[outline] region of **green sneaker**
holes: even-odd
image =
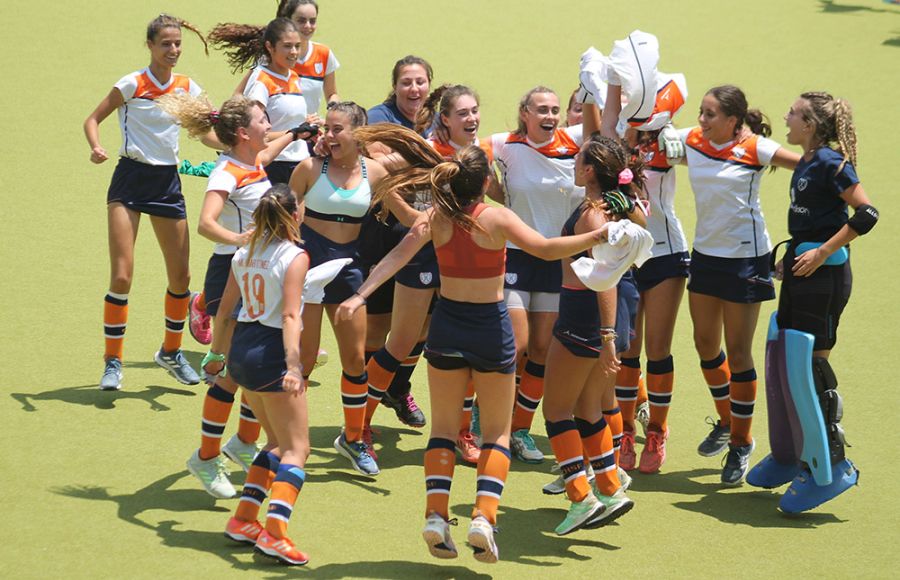
[[[571,502],[568,512],[565,518],[555,529],[556,534],[562,536],[575,531],[581,528],[588,522],[593,520],[607,508],[595,497],[593,493],[589,493],[584,500],[577,502]]]
[[[224,462],[220,456],[205,460],[199,458],[199,450],[195,450],[188,460],[186,464],[188,471],[200,481],[207,493],[218,499],[226,499],[231,498],[237,495],[236,491],[228,478]]]
[[[593,486],[593,494],[598,501],[603,505],[605,509],[597,514],[594,518],[582,526],[587,529],[592,529],[604,526],[616,520],[630,511],[634,506],[634,502],[626,496],[624,491],[621,487],[616,493],[611,496],[606,496],[602,494]]]
[[[229,459],[240,466],[246,472],[248,472],[259,450],[257,443],[245,443],[235,433],[222,448],[223,454]]]

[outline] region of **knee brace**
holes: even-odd
[[[833,464],[841,461],[845,458],[844,445],[850,446],[846,441],[843,428],[840,423],[843,415],[842,399],[837,390],[837,379],[828,360],[820,357],[814,357],[812,362],[813,378],[815,388],[818,395],[827,434],[830,455]]]

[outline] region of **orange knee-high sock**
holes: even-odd
[[[408,357],[402,361],[393,378],[387,392],[389,396],[395,399],[398,399],[411,392],[411,379],[412,375],[424,349],[425,341],[417,343],[413,348]]]
[[[221,441],[228,418],[234,402],[234,395],[214,383],[207,391],[203,405],[201,427],[201,442],[199,454],[200,459],[205,460],[211,459],[219,455],[221,447]]]
[[[529,360],[525,366],[517,394],[512,423],[512,431],[531,428],[533,417],[539,405],[543,395],[545,366]]]
[[[366,365],[367,383],[367,397],[364,415],[365,425],[369,425],[374,414],[391,383],[401,363],[388,352],[385,347],[375,352]]]
[[[648,401],[648,396],[647,387],[645,383],[645,379],[643,374],[639,374],[637,395],[636,406],[639,406]]]
[[[279,457],[270,452],[262,452],[257,454],[247,474],[243,490],[234,517],[243,521],[255,521],[271,487],[280,463]]]
[[[205,291],[201,291],[198,296],[195,302],[196,307],[200,310],[206,311],[207,306],[206,302]]]
[[[104,359],[117,358],[121,361],[123,356],[124,337],[126,328],[128,311],[128,295],[108,292],[104,299],[104,312],[103,317],[105,346]]]
[[[623,425],[622,415],[619,406],[612,409],[602,411],[603,417],[610,429],[612,437],[613,443],[614,456],[617,467],[619,462],[619,453],[624,426]]]
[[[279,466],[273,482],[265,526],[267,532],[275,538],[285,538],[287,534],[287,529],[294,505],[305,480],[305,472],[300,466],[282,463]]]
[[[731,436],[730,440],[733,445],[745,446],[750,444],[752,440],[751,433],[751,427],[757,388],[757,376],[755,368],[740,372],[736,372],[731,375],[730,392]]]
[[[701,361],[701,368],[714,402],[715,406],[721,425],[730,425],[731,420],[730,411],[730,396],[729,384],[731,375],[726,357],[723,351],[716,358],[706,361]]]
[[[635,411],[637,403],[641,371],[639,358],[627,358],[623,357],[621,360],[621,365],[616,377],[616,381],[615,392],[619,407],[621,411],[624,429],[631,431],[635,431]]]
[[[547,433],[564,481],[567,495],[570,501],[579,502],[585,499],[591,490],[586,476],[581,439],[575,421],[570,419],[557,422],[546,421],[545,425]]]
[[[440,438],[431,438],[428,442],[424,458],[425,483],[426,491],[426,518],[433,513],[437,513],[446,520],[449,520],[449,497],[455,465],[455,443],[451,440]]]
[[[492,525],[496,525],[497,511],[510,466],[510,452],[508,448],[497,444],[486,443],[482,445],[477,470],[476,503],[471,517],[484,516]]]
[[[241,398],[240,415],[238,429],[238,436],[241,441],[245,443],[253,443],[257,441],[260,435],[260,431],[261,427],[250,406],[246,396],[242,394]]]
[[[471,428],[472,416],[475,397],[474,383],[470,377],[468,382],[465,397],[463,404],[463,411],[460,426],[460,431],[469,431]]]
[[[345,437],[348,442],[358,441],[361,437],[365,422],[365,417],[367,405],[367,388],[368,378],[365,372],[358,376],[351,376],[342,371],[341,386],[341,393],[344,418]]]
[[[668,429],[667,422],[667,417],[672,398],[674,383],[674,368],[673,357],[670,355],[664,359],[655,361],[647,360],[647,376],[650,417],[649,429],[664,432]]]
[[[611,431],[603,417],[595,423],[576,417],[575,421],[582,440],[582,445],[589,455],[589,459],[595,474],[595,484],[600,493],[607,496],[611,496],[619,489],[620,485],[614,456],[612,436]]]
[[[168,352],[176,351],[181,348],[184,325],[188,311],[190,296],[191,295],[189,291],[179,295],[167,290],[165,297],[165,336],[163,344],[163,351]]]

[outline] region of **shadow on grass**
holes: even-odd
[[[893,10],[889,8],[876,8],[868,5],[850,4],[839,3],[834,0],[819,0],[822,13],[840,14],[844,14],[857,12],[884,13],[900,14],[897,10]],[[889,1],[885,3],[891,4]]]
[[[68,387],[36,393],[11,393],[10,396],[22,405],[22,410],[28,412],[34,412],[38,410],[35,402],[61,402],[71,404],[87,406],[102,410],[115,409],[117,401],[132,400],[141,400],[150,405],[150,409],[154,411],[169,411],[170,407],[158,400],[166,395],[191,396],[196,396],[197,392],[191,390],[153,385],[148,386],[139,391],[122,390],[118,391],[99,391],[97,384]]]
[[[840,523],[844,521],[829,513],[815,513],[789,516],[778,511],[779,491],[757,489],[746,485],[742,488],[732,488],[724,486],[717,481],[698,482],[696,478],[718,475],[720,471],[716,469],[703,468],[689,471],[667,472],[647,476],[639,474],[633,478],[631,489],[637,492],[657,492],[671,494],[700,496],[697,501],[676,501],[671,504],[677,508],[709,516],[723,522],[761,528],[808,529],[827,524]]]
[[[381,471],[405,467],[422,465],[424,449],[427,442],[423,432],[407,428],[398,428],[380,427],[375,429],[374,438],[375,449],[378,454],[377,462]],[[307,463],[309,467],[343,469],[352,470],[348,459],[339,454],[334,449],[334,441],[340,433],[340,427],[334,426],[310,426],[311,461]],[[401,436],[418,436],[421,440],[421,448],[407,451],[398,449]]]

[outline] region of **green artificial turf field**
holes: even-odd
[[[854,245],[855,286],[833,358],[844,396],[849,453],[862,470],[861,487],[809,514],[789,518],[776,512],[777,492],[719,486],[720,462],[694,453],[713,408],[694,355],[686,304],[682,309],[673,350],[678,370],[667,462],[659,476],[636,476],[631,493],[637,507],[616,525],[559,538],[551,531],[564,515],[565,501],[540,494],[552,459],[537,467],[514,462],[501,507],[500,563],[492,567],[475,562],[464,548],[456,562],[431,560],[420,538],[424,501],[421,460],[428,434],[403,427],[384,409],[377,415],[382,473],[376,480],[356,475],[330,445],[342,422],[335,362],[316,372],[310,394],[313,451],[290,533],[312,559],[306,570],[276,567],[223,539],[222,530],[236,500],[214,501],[185,470],[184,462],[197,445],[203,389],[177,384],[151,360],[163,333],[164,269],[146,219],[139,235],[127,337],[124,389],[114,394],[96,389],[102,369],[102,302],[108,279],[105,194],[115,162],[92,166],[80,124],[118,78],[149,63],[143,37],[147,21],[166,10],[207,29],[219,21],[266,23],[274,13],[274,0],[82,1],[49,4],[4,0],[2,107],[8,128],[2,144],[3,242],[0,252],[4,301],[0,379],[2,420],[0,557],[6,578],[259,577],[373,578],[536,577],[552,573],[576,577],[776,577],[810,573],[825,577],[896,577],[898,451],[892,428],[900,401],[894,378],[898,331],[896,296],[897,201],[900,68],[900,7],[873,0],[717,2],[682,1],[558,2],[462,0],[458,2],[323,0],[317,40],[332,47],[340,60],[339,95],[370,107],[386,96],[393,61],[408,53],[423,55],[435,66],[436,82],[468,83],[481,93],[483,135],[513,128],[517,99],[534,84],[550,85],[566,96],[576,83],[578,56],[590,44],[607,53],[613,41],[638,27],[660,37],[662,71],[686,73],[691,95],[676,124],[691,126],[703,91],[716,84],[737,83],[772,118],[776,139],[785,140],[781,117],[799,92],[823,88],[852,101],[859,137],[859,175],[883,218],[872,234]],[[205,57],[197,39],[186,31],[179,71],[193,76],[219,104],[237,83],[219,52]],[[763,179],[763,203],[773,240],[785,238],[789,172],[779,171]],[[458,466],[450,510],[462,519],[453,536],[462,544],[474,494],[474,468]],[[212,244],[193,234],[193,287],[200,288]],[[186,177],[184,183],[191,229],[195,230],[205,179]],[[678,211],[689,233],[693,230],[693,198],[680,168]],[[763,385],[756,410],[757,461],[767,453]],[[115,116],[102,125],[102,142],[111,154],[120,146]],[[214,158],[202,145],[183,139],[182,157],[197,162]],[[428,410],[424,368],[414,375],[416,399]],[[187,355],[196,364],[206,350],[185,335]],[[534,426],[540,448],[550,452],[539,415]],[[757,331],[757,367],[763,369],[763,329]],[[334,340],[326,329],[324,344],[336,359]],[[764,304],[761,327],[775,305]]]

